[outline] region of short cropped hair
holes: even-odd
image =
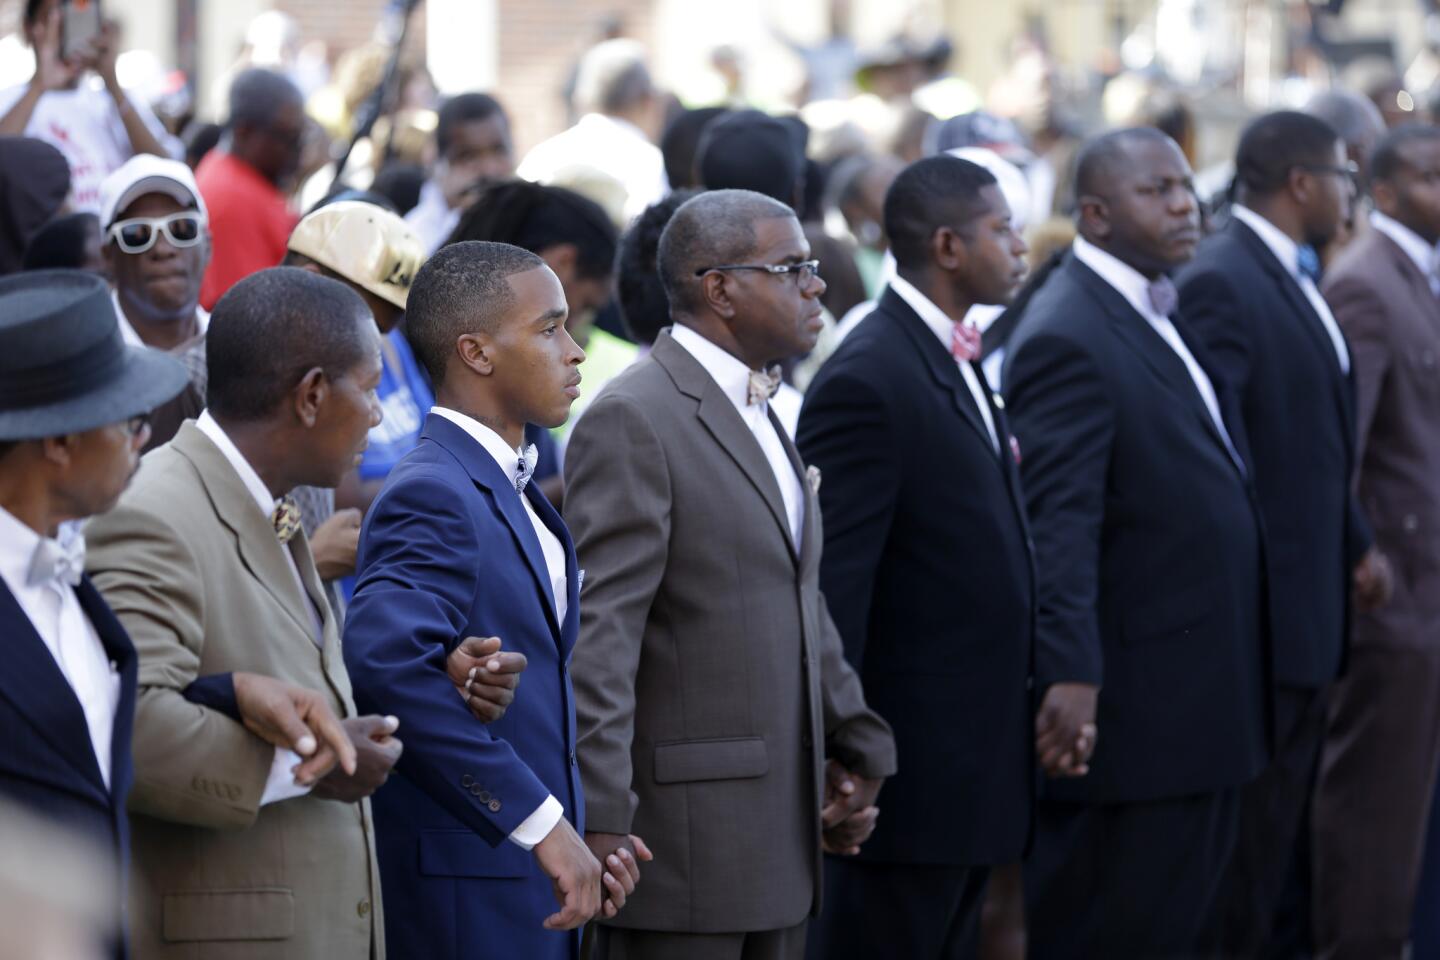
[[[545,265],[545,261],[535,254],[510,244],[481,241],[462,241],[442,247],[418,270],[407,299],[406,332],[414,352],[437,387],[444,381],[448,361],[460,336],[471,333],[493,332],[504,313],[516,302],[507,278]]]
[[[1416,123],[1409,123],[1397,127],[1387,132],[1376,145],[1371,155],[1370,164],[1370,173],[1373,180],[1391,181],[1407,163],[1401,155],[1402,148],[1409,143],[1440,138],[1440,128],[1432,125]]]
[[[661,329],[670,324],[668,300],[657,267],[658,246],[665,228],[679,207],[700,193],[695,189],[682,189],[674,191],[663,199],[647,207],[621,238],[617,259],[617,298],[625,328],[636,343],[653,344]]]
[[[1341,138],[1331,125],[1317,116],[1296,111],[1275,111],[1256,118],[1242,132],[1236,156],[1236,183],[1246,194],[1258,196],[1273,195],[1285,187],[1294,168],[1309,165],[1334,165],[1334,151]]]
[[[1076,197],[1095,196],[1107,196],[1115,172],[1129,165],[1128,150],[1132,144],[1144,142],[1155,143],[1175,143],[1169,136],[1154,127],[1130,127],[1104,133],[1089,140],[1081,148],[1076,161]]]
[[[293,82],[280,73],[260,68],[252,68],[243,71],[235,77],[230,88],[228,100],[229,114],[226,125],[231,128],[240,124],[267,127],[274,123],[282,109],[290,105],[303,103],[303,96]]]
[[[455,95],[446,100],[440,107],[436,128],[436,144],[439,155],[443,158],[448,151],[454,129],[464,123],[486,120],[497,115],[508,129],[509,119],[502,105],[494,97],[484,93],[473,92]]]
[[[206,336],[207,406],[219,416],[238,421],[255,421],[271,415],[310,369],[320,368],[333,380],[353,370],[363,360],[375,337],[373,315],[363,300],[348,285],[293,267],[274,267],[245,277],[222,296],[212,313]]]
[[[884,224],[896,262],[903,269],[916,269],[928,264],[930,240],[941,227],[961,228],[987,210],[980,195],[984,188],[998,184],[994,175],[980,165],[948,155],[940,155],[915,161],[900,172],[886,194],[883,209]]]
[[[757,240],[755,225],[759,220],[794,218],[796,213],[788,206],[762,194],[744,190],[716,190],[700,194],[681,205],[662,232],[657,253],[657,266],[673,314],[691,314],[699,305],[699,282],[695,272],[716,265],[742,263],[753,254]]]

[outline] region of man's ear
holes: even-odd
[[[321,409],[328,398],[331,387],[329,381],[321,367],[314,367],[308,370],[292,391],[293,408],[298,420],[307,428],[313,428],[318,421]]]
[[[79,434],[68,434],[61,436],[44,438],[41,442],[43,459],[56,466],[64,467],[69,465],[73,457],[73,453],[79,438]]]
[[[1102,239],[1108,238],[1111,232],[1111,227],[1108,204],[1104,199],[1094,195],[1085,195],[1077,198],[1082,232]]]
[[[456,357],[473,372],[482,376],[488,376],[493,373],[496,357],[496,344],[489,335],[482,333],[460,335],[455,342]]]
[[[947,273],[951,273],[963,268],[968,257],[968,251],[965,240],[958,232],[949,227],[942,226],[932,234],[930,246],[932,260],[938,268]]]
[[[701,299],[714,313],[725,319],[732,319],[737,313],[733,298],[731,285],[734,279],[730,273],[723,271],[712,271],[699,278]]]

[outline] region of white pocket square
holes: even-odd
[[[822,477],[821,471],[815,466],[811,465],[806,468],[806,480],[812,493],[818,495],[820,489]]]

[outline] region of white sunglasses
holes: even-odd
[[[202,214],[192,211],[181,211],[164,217],[127,219],[113,224],[107,234],[125,254],[141,254],[151,249],[162,232],[173,247],[188,248],[201,243],[204,239],[207,220]]]

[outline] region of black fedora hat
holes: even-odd
[[[46,270],[0,278],[0,441],[36,439],[86,431],[147,413],[179,393],[189,378],[180,361],[153,349],[124,345],[109,289],[101,278],[78,270]]]

